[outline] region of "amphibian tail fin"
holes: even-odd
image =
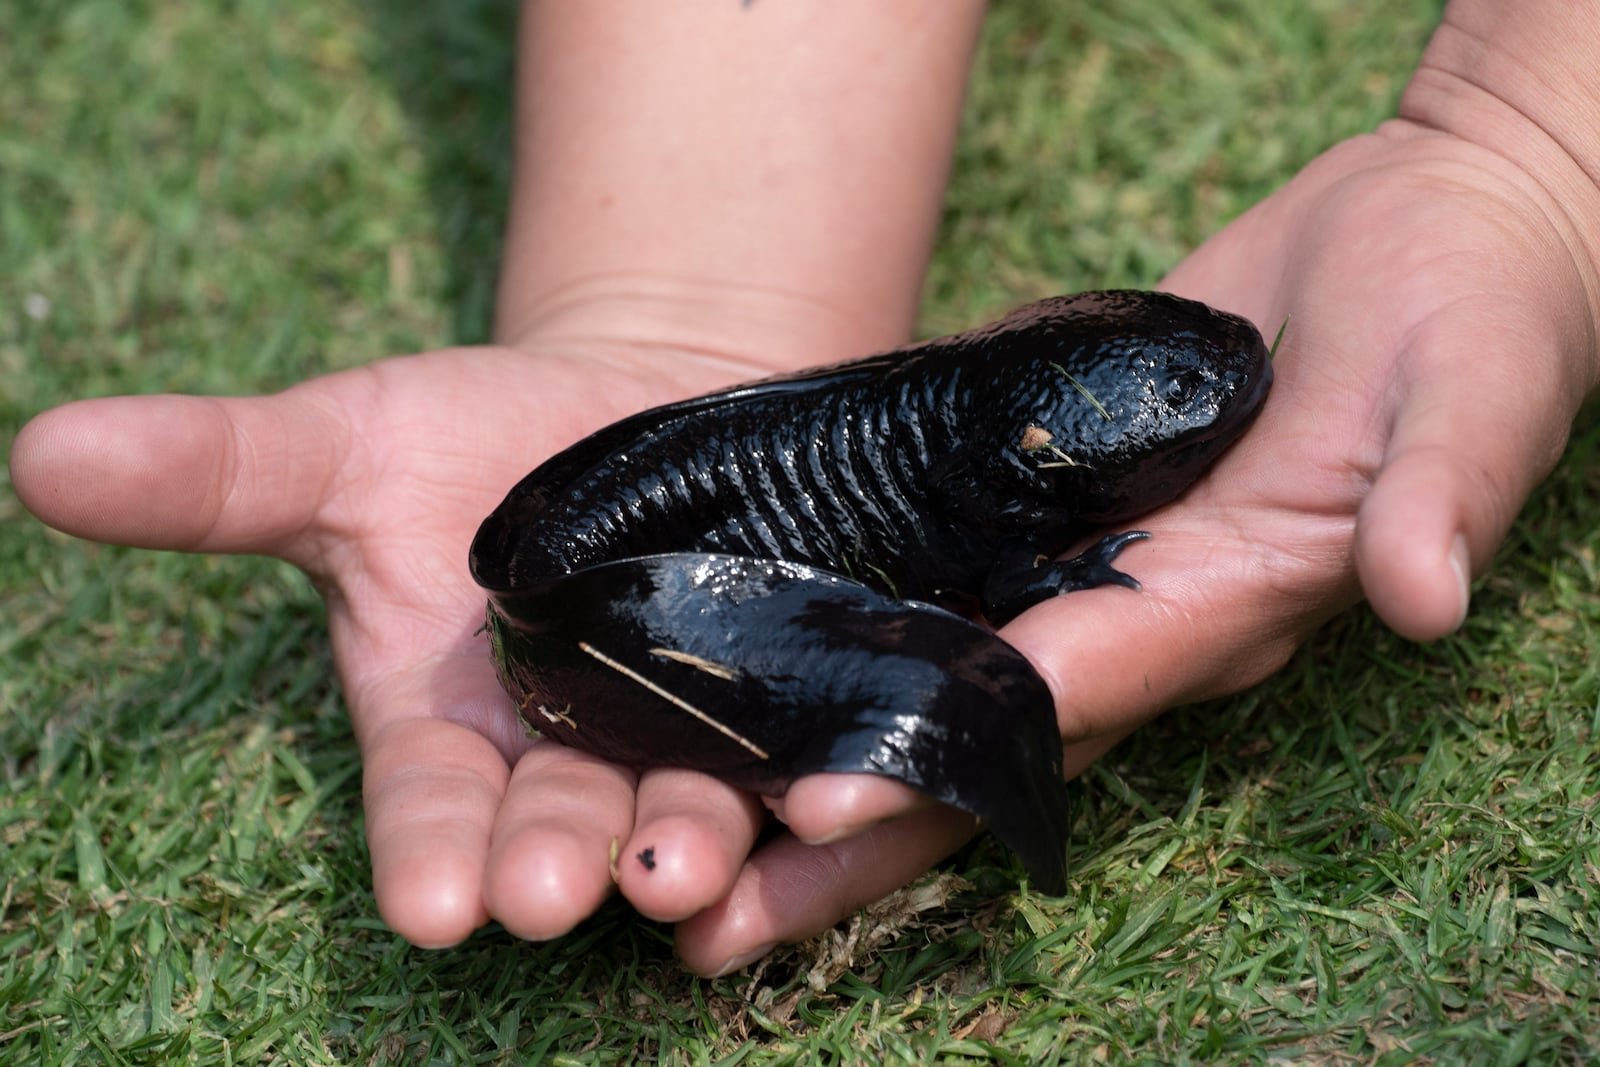
[[[674,554],[620,560],[558,577],[530,589],[494,595],[488,620],[497,666],[528,723],[552,738],[629,766],[692,766],[743,788],[779,796],[796,777],[817,772],[864,772],[890,777],[985,820],[996,837],[1019,854],[1038,889],[1055,894],[1065,889],[1068,824],[1059,739],[1050,692],[1026,658],[990,631],[962,617],[923,603],[897,600],[844,577],[797,563],[710,554]]]

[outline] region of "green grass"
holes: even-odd
[[[560,943],[528,946],[490,929],[454,951],[417,952],[381,927],[368,892],[356,754],[335,688],[317,598],[297,573],[265,561],[196,559],[83,545],[45,531],[0,493],[0,1064],[663,1063],[1057,1062],[1579,1063],[1600,1052],[1600,681],[1595,664],[1600,431],[1589,424],[1522,516],[1461,635],[1426,649],[1395,639],[1361,611],[1334,621],[1282,674],[1242,697],[1169,715],[1111,754],[1080,787],[1072,889],[1061,901],[1014,894],[1011,858],[987,843],[969,850],[931,898],[873,911],[820,942],[779,952],[754,971],[706,983],[675,965],[667,932],[614,905]],[[385,0],[191,5],[0,0],[0,440],[37,409],[81,395],[166,389],[252,393],[381,355],[485,336],[506,177],[510,2],[406,5]],[[1385,116],[1437,13],[1437,0],[1256,4],[1014,0],[992,14],[924,317],[928,331],[958,328],[1042,292],[1152,282],[1190,247],[1333,141]]]

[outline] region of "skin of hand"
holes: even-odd
[[[620,889],[644,914],[678,922],[678,951],[695,971],[723,973],[778,942],[806,936],[924,871],[972,834],[970,821],[871,780],[819,778],[798,782],[780,808],[794,830],[749,853],[762,817],[758,801],[688,772],[632,773],[551,745],[528,745],[473,636],[483,604],[461,563],[475,523],[534,461],[613,416],[784,366],[736,362],[737,345],[643,344],[634,318],[625,337],[586,336],[578,316],[524,311],[505,300],[513,345],[394,359],[258,399],[123,398],[68,405],[29,424],[12,449],[13,480],[24,502],[49,523],[89,538],[154,547],[277,554],[308,570],[328,599],[335,651],[362,751],[375,891],[384,917],[415,944],[450,945],[492,915],[521,937],[554,937],[588,914],[612,887],[602,848],[656,846],[657,868],[648,879],[624,862]],[[1568,155],[1494,106],[1446,86],[1430,95],[1421,76],[1406,121],[1338,147],[1201,248],[1168,279],[1167,287],[1249,315],[1269,333],[1292,312],[1268,412],[1202,486],[1143,525],[1157,534],[1125,557],[1146,591],[1097,590],[1034,609],[1004,631],[1039,667],[1056,695],[1072,774],[1164,706],[1236,690],[1266,676],[1320,622],[1364,594],[1398,631],[1421,639],[1450,631],[1465,611],[1467,573],[1483,566],[1531,487],[1557,457],[1573,414],[1595,381],[1594,183]],[[1503,121],[1495,146],[1466,135],[1486,113]],[[539,396],[546,418],[528,420],[524,396]],[[530,287],[571,294],[573,281]]]

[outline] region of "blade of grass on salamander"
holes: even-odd
[[[1110,419],[1111,415],[1104,405],[1081,381],[1059,364],[1052,361],[1049,365],[1066,378],[1075,389],[1086,399],[1103,418]]]

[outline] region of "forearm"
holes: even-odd
[[[930,5],[914,0],[824,6],[769,2],[666,5],[527,0],[520,32],[516,172],[496,327],[501,340],[605,333],[605,341],[634,340],[715,352],[754,341],[767,347],[760,357],[771,367],[790,367],[898,343],[909,333],[937,223],[971,55],[983,7],[976,0]]]
[[[1401,116],[1489,149],[1535,180],[1545,197],[1552,225],[1571,248],[1592,308],[1600,307],[1600,93],[1600,6],[1575,0],[1452,0],[1401,102]]]

